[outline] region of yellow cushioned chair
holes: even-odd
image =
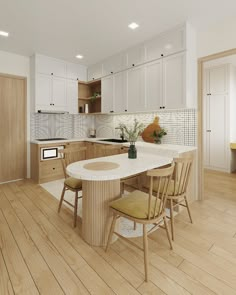
[[[79,160],[82,152],[85,153],[86,151],[86,147],[83,147],[79,148],[71,148],[60,150],[61,157],[65,178],[64,185],[61,196],[58,209],[58,213],[59,213],[63,202],[67,203],[69,205],[74,208],[74,215],[73,226],[76,227],[77,219],[77,217],[78,199],[83,197],[78,197],[78,191],[79,193],[82,189],[82,181],[78,179],[71,177],[68,176],[66,172],[66,167],[70,164]],[[72,204],[66,200],[64,199],[65,195],[65,192],[68,190],[75,192],[75,199],[74,204]]]
[[[172,245],[167,223],[165,209],[167,194],[168,189],[174,168],[174,164],[172,164],[171,167],[151,170],[147,172],[147,175],[150,179],[150,185],[149,194],[136,190],[126,197],[121,198],[110,203],[110,209],[113,213],[113,220],[111,226],[107,244],[106,251],[108,251],[111,241],[113,233],[114,234],[123,239],[126,240],[128,239],[119,233],[115,231],[116,220],[121,217],[124,217],[130,220],[143,225],[143,249],[130,241],[128,242],[141,249],[144,253],[145,281],[148,281],[148,242],[147,235],[162,226],[166,231],[170,246],[172,250]],[[158,187],[156,192],[153,191],[153,180],[157,178]],[[147,232],[146,226],[151,223],[154,226]],[[160,187],[163,188],[160,193]],[[163,222],[164,228],[162,225]]]

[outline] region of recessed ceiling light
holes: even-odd
[[[0,31],[0,35],[6,37],[10,36],[9,35],[9,33],[8,32]]]
[[[83,58],[83,55],[78,54],[77,56],[76,54],[76,58],[81,59]]]
[[[128,25],[128,27],[134,30],[135,29],[139,27],[139,25],[137,23],[133,22],[132,23]]]

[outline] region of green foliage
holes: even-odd
[[[139,135],[143,132],[144,128],[144,124],[137,121],[137,119],[134,119],[134,124],[131,126],[127,126],[124,124],[119,124],[119,127],[122,128],[123,128],[124,134],[124,138],[132,144],[132,143],[136,142]]]
[[[152,135],[151,133],[151,137],[153,137],[156,144],[157,143],[161,143],[161,138],[166,135],[167,135],[167,131],[163,128],[155,130],[154,131]]]

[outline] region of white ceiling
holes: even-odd
[[[3,50],[16,53],[23,55],[30,56],[36,52],[50,56],[84,64],[92,64],[152,37],[163,31],[187,20],[201,31],[206,26],[235,16],[236,6],[236,0],[130,0],[35,0],[0,0],[0,30],[6,31],[10,34],[8,38],[0,37],[0,50]],[[133,31],[126,26],[133,21],[141,25],[137,30]],[[80,54],[84,55],[84,60],[75,60],[75,54]]]

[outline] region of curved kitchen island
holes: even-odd
[[[106,246],[107,238],[109,232],[112,216],[109,211],[109,203],[115,199],[120,197],[120,179],[137,174],[142,173],[150,169],[158,168],[171,163],[173,158],[169,157],[165,157],[150,153],[140,153],[139,151],[137,159],[128,159],[128,154],[123,154],[99,158],[81,161],[70,164],[67,168],[68,175],[82,180],[83,197],[82,206],[82,236],[87,243],[93,246]]]

